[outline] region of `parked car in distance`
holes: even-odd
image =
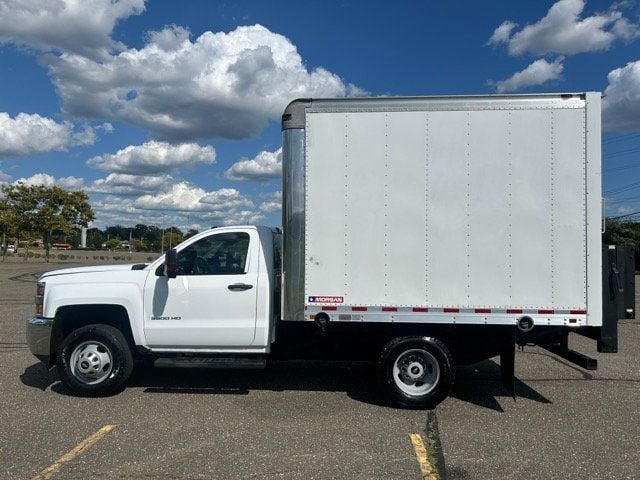
[[[11,244],[8,244],[6,247],[6,252],[9,253],[15,253],[16,250],[15,245]],[[0,252],[4,252],[5,251],[5,247],[4,245],[0,245]]]

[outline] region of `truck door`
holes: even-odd
[[[256,327],[256,307],[258,283],[260,244],[257,231],[252,229],[214,232],[178,249],[177,277],[170,279],[152,270],[145,285],[144,298],[144,327],[147,343],[149,347],[187,348],[245,347],[253,344]]]

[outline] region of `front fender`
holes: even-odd
[[[133,339],[136,345],[145,345],[146,343],[142,326],[142,286],[137,283],[124,282],[110,283],[78,283],[68,284],[62,283],[46,284],[44,308],[43,316],[47,318],[56,318],[63,307],[69,307],[95,305],[112,305],[124,308],[128,316]]]

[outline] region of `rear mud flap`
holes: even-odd
[[[501,350],[500,357],[501,378],[503,387],[515,401],[515,358],[516,336],[515,327],[509,332],[511,333],[505,335],[505,339]]]

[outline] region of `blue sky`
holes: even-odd
[[[150,223],[202,228],[212,225],[243,223],[280,224],[280,112],[295,97],[362,95],[438,95],[470,93],[604,91],[603,186],[610,216],[640,211],[640,6],[637,1],[592,1],[572,0],[504,2],[366,1],[231,1],[103,0],[0,0],[0,182],[25,181],[88,191],[97,216],[95,225]]]

